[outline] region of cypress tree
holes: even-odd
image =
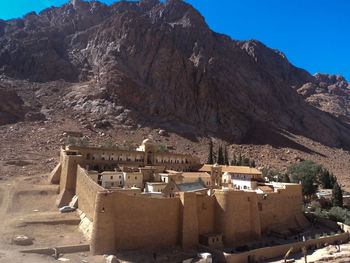
[[[343,205],[343,198],[342,191],[338,183],[336,182],[332,190],[332,205],[335,206],[342,207]]]
[[[218,151],[217,163],[221,165],[224,165],[224,159],[222,146],[220,144]]]
[[[213,144],[211,139],[209,142],[209,152],[208,159],[207,163],[209,164],[213,164],[214,163],[213,152]]]
[[[322,169],[322,170],[319,176],[319,180],[322,185],[323,188],[326,189],[332,189],[334,185],[331,180],[331,175],[330,175],[328,170]]]
[[[233,160],[234,164],[232,165],[237,165],[237,159],[235,154],[234,153]]]
[[[283,176],[282,182],[286,183],[290,183],[290,178],[288,174],[286,172]]]
[[[242,166],[242,157],[240,152],[239,157],[237,162],[237,166]]]
[[[224,163],[225,165],[229,165],[228,155],[227,151],[227,147],[225,145],[224,154]]]
[[[241,165],[244,166],[250,166],[250,159],[248,158],[244,158]]]
[[[252,160],[250,164],[250,168],[251,167],[255,168],[256,167],[255,160]]]

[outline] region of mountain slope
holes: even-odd
[[[80,116],[82,122],[87,122],[93,113],[95,119],[102,118],[111,123],[116,119],[121,119],[131,127],[141,126],[160,127],[182,134],[190,133],[202,136],[215,136],[237,142],[255,137],[263,137],[264,132],[279,132],[284,130],[311,138],[327,145],[348,148],[350,144],[350,130],[348,125],[335,117],[310,105],[296,92],[307,83],[317,83],[317,78],[291,65],[282,53],[268,48],[258,41],[236,41],[210,30],[202,16],[191,6],[179,0],[170,0],[163,3],[156,0],[146,0],[138,2],[117,2],[109,6],[96,2],[85,2],[76,0],[57,8],[46,9],[39,14],[31,13],[21,19],[0,21],[0,72],[9,78],[32,82],[48,82],[62,80],[74,84],[59,88],[62,93],[55,104],[43,105],[45,109],[62,104],[57,110],[67,107]],[[51,89],[58,88],[51,82]],[[264,138],[259,138],[260,142],[264,143]]]

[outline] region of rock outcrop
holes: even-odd
[[[0,125],[9,124],[9,123],[13,123],[24,120],[26,110],[23,105],[24,103],[20,97],[19,97],[15,91],[9,91],[5,89],[0,86]]]
[[[298,93],[304,97],[306,101],[318,108],[322,110],[330,113],[336,116],[344,121],[348,123],[350,122],[350,85],[343,77],[339,75],[335,75],[315,73],[313,82],[308,82],[298,89]]]

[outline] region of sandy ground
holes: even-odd
[[[50,256],[20,253],[21,250],[36,248],[54,247],[59,246],[84,244],[88,243],[85,238],[79,230],[77,225],[55,224],[48,224],[44,223],[36,224],[32,224],[33,221],[54,221],[58,219],[75,219],[79,218],[75,211],[74,213],[61,214],[55,206],[55,202],[58,186],[46,184],[45,180],[41,180],[36,184],[26,182],[25,177],[17,177],[7,180],[0,180],[0,219],[0,255],[0,263],[16,262],[59,262]],[[78,253],[61,256],[71,260],[68,262],[104,262],[102,256],[94,257],[90,256],[88,252]],[[12,239],[18,235],[25,235],[33,239],[33,244],[28,246],[20,246],[13,244]]]

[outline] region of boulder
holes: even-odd
[[[119,262],[116,256],[112,255],[109,255],[106,259],[106,263],[118,263]]]
[[[14,244],[24,246],[31,245],[33,244],[33,240],[30,238],[24,235],[19,235],[13,238],[13,240]]]
[[[159,131],[159,135],[162,136],[167,136],[168,135],[166,131],[162,129]]]

